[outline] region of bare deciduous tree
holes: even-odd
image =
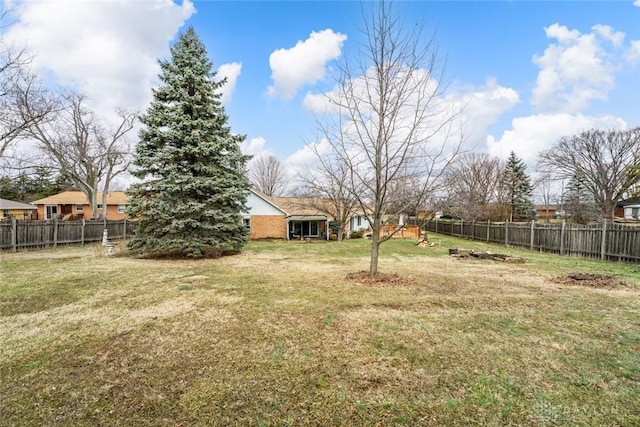
[[[581,132],[576,135],[561,138],[554,147],[539,154],[539,166],[541,170],[551,173],[556,179],[569,179],[574,176],[579,175],[583,177],[584,183],[596,202],[602,218],[609,219],[613,218],[616,202],[622,198],[633,183],[629,179],[628,170],[638,164],[640,157],[640,128],[625,130],[604,130],[594,129]]]
[[[500,175],[504,165],[498,158],[491,157],[487,154],[465,153],[450,165],[446,173],[446,187],[448,191],[448,203],[452,210],[452,213],[466,220],[477,220],[492,219],[495,212],[500,199],[499,192],[500,188],[499,183]]]
[[[350,185],[350,166],[339,157],[332,155],[322,155],[318,150],[316,145],[309,145],[309,149],[313,151],[318,161],[314,168],[308,168],[304,174],[298,174],[297,181],[301,183],[303,194],[316,202],[313,207],[333,218],[337,225],[337,240],[342,241],[344,237],[346,224],[357,209],[357,202]]]
[[[459,115],[451,104],[442,97],[444,88],[439,82],[442,68],[434,37],[425,40],[416,24],[405,27],[392,11],[391,5],[381,2],[376,5],[371,4],[370,14],[363,9],[364,21],[363,33],[365,41],[354,64],[347,59],[341,66],[336,89],[327,95],[329,108],[326,115],[319,120],[319,129],[337,157],[348,166],[351,189],[362,211],[367,212],[372,229],[372,243],[369,274],[374,276],[378,271],[379,248],[390,236],[379,236],[386,218],[397,213],[390,210],[412,209],[422,204],[425,196],[434,190],[446,167],[460,150],[462,137],[457,127]],[[392,185],[400,179],[415,179],[419,184],[415,189],[415,198],[398,203]]]
[[[552,209],[552,203],[557,202],[558,196],[553,191],[553,184],[554,180],[549,172],[541,172],[534,181],[533,185],[539,198],[543,205],[544,217],[545,222],[549,222]]]
[[[44,122],[37,121],[31,122],[26,131],[28,137],[38,141],[43,152],[53,166],[63,175],[73,182],[88,198],[94,218],[98,218],[97,199],[98,191],[102,189],[103,218],[106,218],[106,198],[112,180],[128,168],[130,161],[130,149],[127,144],[127,135],[133,128],[137,113],[118,111],[120,119],[119,124],[114,128],[110,128],[101,123],[94,113],[84,108],[85,96],[71,92],[63,97],[60,108]],[[28,101],[23,107],[22,112],[27,118],[38,113]]]
[[[250,177],[253,184],[257,189],[269,197],[280,196],[284,193],[287,187],[287,180],[285,171],[280,161],[275,156],[262,156],[255,160],[251,166]]]
[[[21,114],[25,98],[35,99],[36,98],[43,99],[40,95],[43,90],[40,84],[39,78],[32,74],[29,68],[31,61],[25,48],[19,48],[7,42],[5,38],[0,35],[0,158],[4,157],[8,148],[23,135],[25,129],[35,122],[44,120],[47,115],[51,113],[55,106],[49,103],[34,104],[32,114],[28,116]],[[0,6],[0,29],[7,26],[7,11]]]

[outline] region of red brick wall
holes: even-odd
[[[251,215],[251,230],[250,237],[251,239],[270,238],[277,238],[286,239],[286,215]]]
[[[108,220],[120,220],[126,218],[126,213],[122,213],[118,212],[118,205],[108,205],[107,210]],[[76,209],[76,204],[71,205],[71,212],[75,214],[79,213],[83,214],[84,218],[88,220],[92,219],[92,210],[88,204],[84,204],[81,212]],[[45,205],[37,205],[38,219],[42,220],[45,219]],[[62,205],[57,205],[58,214],[61,215],[62,209]],[[102,214],[102,209],[98,209],[99,213]]]

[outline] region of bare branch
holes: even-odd
[[[598,205],[602,218],[613,218],[616,202],[622,198],[634,182],[629,181],[628,169],[640,164],[640,128],[625,130],[602,130],[594,129],[581,132],[576,135],[561,138],[554,147],[539,154],[539,168],[549,173],[556,179],[569,179],[578,174],[582,177],[585,185]]]
[[[435,38],[424,41],[418,24],[417,30],[405,28],[401,19],[393,13],[391,5],[383,1],[367,10],[363,4],[365,43],[355,64],[346,59],[340,66],[340,73],[335,91],[326,96],[331,107],[328,114],[319,119],[318,127],[340,162],[348,166],[349,185],[361,211],[368,213],[373,232],[370,274],[376,275],[379,245],[387,238],[379,236],[379,231],[388,216],[413,209],[423,203],[428,195],[436,190],[448,165],[461,152],[463,137],[459,127],[460,112],[451,108],[444,96],[445,87],[440,84],[443,71]],[[408,193],[399,188],[410,189]]]
[[[280,196],[286,191],[287,185],[287,178],[283,167],[280,161],[275,156],[263,156],[255,160],[251,166],[250,177],[253,184],[257,189],[269,197],[276,196]]]

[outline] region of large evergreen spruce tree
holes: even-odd
[[[247,210],[246,201],[251,187],[245,173],[245,165],[248,157],[241,154],[239,144],[246,137],[233,134],[227,124],[228,118],[221,103],[219,89],[224,82],[215,82],[211,63],[207,57],[206,49],[193,29],[189,28],[171,48],[171,61],[160,61],[162,85],[153,91],[153,101],[141,119],[143,125],[134,163],[137,169],[132,173],[144,182],[133,184],[129,191],[130,202],[129,217],[138,219],[141,223],[129,243],[131,253],[157,257],[172,256],[196,257],[216,256],[239,251],[247,241],[247,231],[243,225],[240,213]]]
[[[529,177],[526,173],[526,166],[522,160],[517,157],[512,150],[503,170],[501,178],[501,184],[502,190],[506,195],[510,213],[510,220],[528,220],[533,218],[535,214],[532,198],[532,193],[533,189]]]

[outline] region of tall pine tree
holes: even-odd
[[[225,82],[215,82],[211,63],[207,57],[206,49],[193,29],[181,34],[171,50],[171,61],[159,61],[161,86],[153,91],[153,100],[146,113],[140,119],[143,125],[134,163],[137,168],[133,174],[144,182],[133,184],[129,191],[130,202],[129,217],[138,219],[141,223],[128,245],[131,253],[157,257],[169,256],[186,257],[218,256],[239,251],[247,241],[247,234],[240,213],[247,211],[246,201],[250,190],[250,183],[244,172],[248,157],[241,154],[239,146],[246,136],[233,134],[227,124],[228,118],[221,103],[219,89]]]
[[[501,188],[506,197],[507,202],[509,209],[511,221],[518,220],[528,220],[534,218],[535,214],[533,203],[531,198],[533,189],[529,177],[526,173],[526,166],[522,160],[517,157],[512,150],[501,175]]]

